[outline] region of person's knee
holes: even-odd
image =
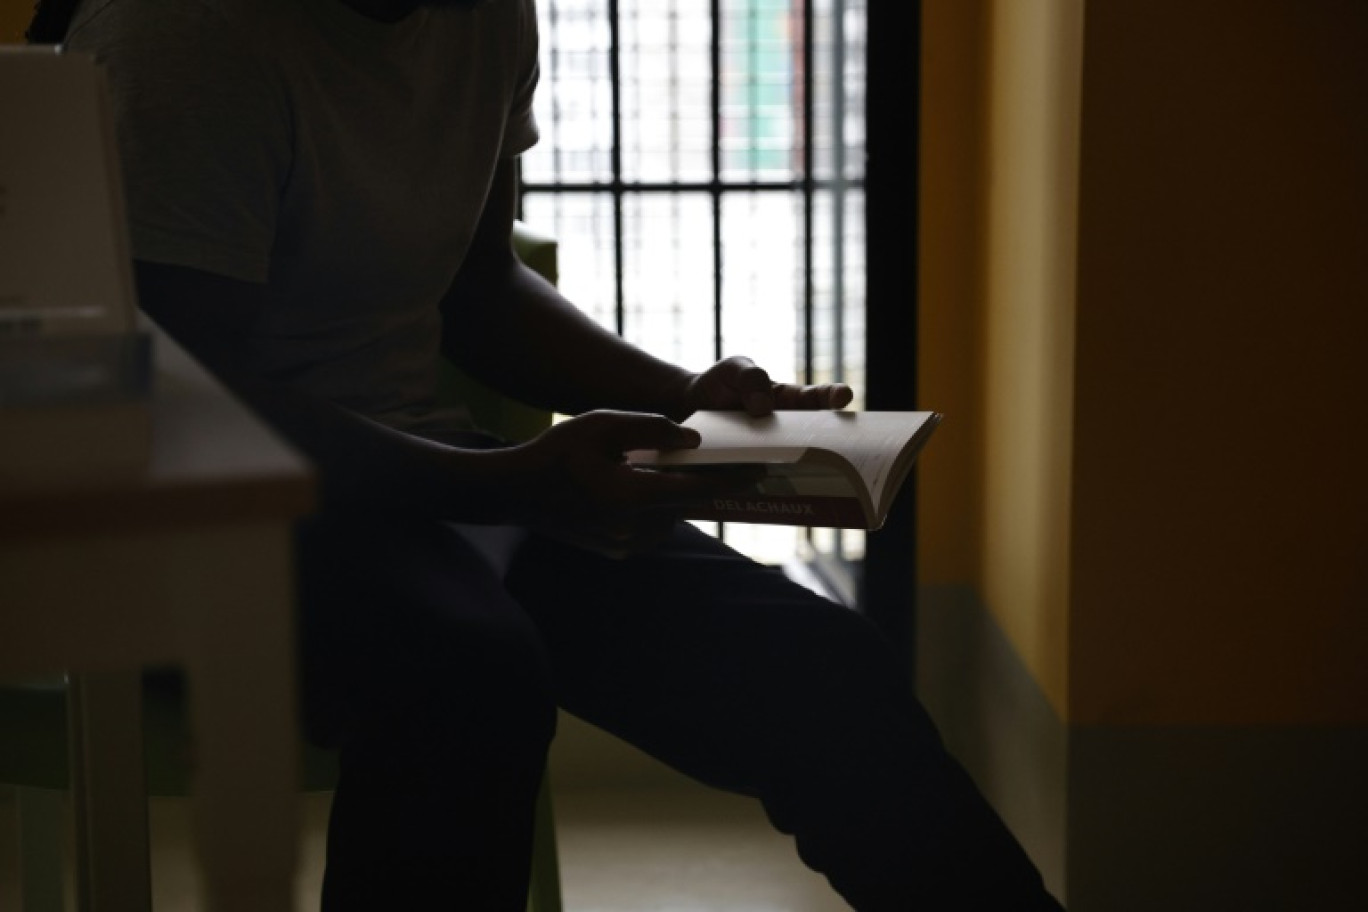
[[[411,644],[404,676],[407,680],[388,711],[400,715],[411,714],[418,722],[440,730],[468,731],[472,737],[548,744],[554,731],[556,707],[549,661],[534,628],[519,617],[459,623],[430,630]]]
[[[459,750],[462,743],[496,744],[509,753],[545,752],[555,731],[556,701],[548,658],[533,626],[512,610],[505,617],[490,612],[478,617],[429,616],[422,628],[412,627],[399,612],[392,618],[393,628],[374,640],[369,650],[348,650],[346,654],[315,654],[305,676],[305,732],[317,743],[333,747],[378,736],[391,740],[421,740]]]
[[[831,611],[816,611],[775,633],[775,641],[757,661],[754,673],[761,706],[749,713],[766,732],[764,736],[770,744],[784,743],[789,751],[807,752],[817,746],[824,750],[848,741],[872,726],[881,728],[891,719],[921,715],[913,694],[910,668],[885,636],[864,617],[841,607]]]

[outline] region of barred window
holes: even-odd
[[[537,111],[543,140],[522,159],[522,218],[558,239],[561,255],[560,284],[566,295],[604,325],[661,357],[697,370],[730,353],[750,355],[777,379],[804,382],[847,381],[861,394],[865,386],[864,182],[865,0],[541,0],[542,78]],[[783,527],[701,524],[760,561],[786,565],[819,551],[857,560],[865,547],[863,534]]]

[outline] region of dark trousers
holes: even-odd
[[[1043,890],[1038,873],[957,763],[943,749],[934,727],[916,700],[898,654],[865,619],[760,566],[684,523],[664,547],[624,559],[607,558],[536,536],[523,543],[504,579],[462,537],[438,522],[371,514],[315,518],[299,534],[304,715],[310,737],[341,750],[341,775],[329,827],[324,909],[524,909],[534,804],[559,706],[704,783],[758,798],[776,828],[795,837],[797,852],[859,911],[1059,909]]]

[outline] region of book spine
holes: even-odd
[[[869,529],[869,521],[857,500],[849,497],[813,495],[742,495],[710,499],[688,508],[685,513],[687,519],[725,522],[860,529]]]

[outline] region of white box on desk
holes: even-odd
[[[122,180],[104,71],[90,55],[64,53],[55,46],[0,46],[0,122],[5,125],[5,140],[0,145],[0,484],[9,485],[139,470],[150,455],[150,342],[138,325]]]

